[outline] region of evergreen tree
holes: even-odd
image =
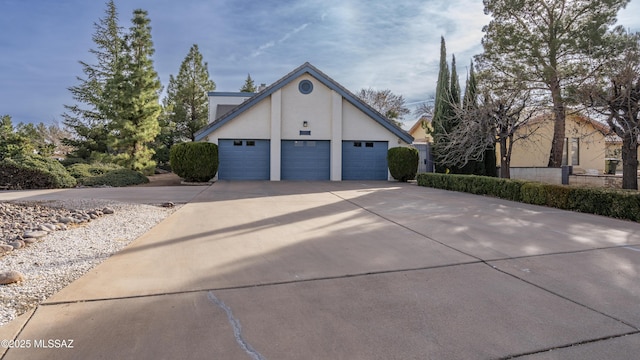
[[[434,113],[432,121],[433,130],[431,135],[433,139],[433,157],[436,173],[442,173],[446,172],[446,168],[441,162],[441,157],[440,153],[441,145],[444,140],[445,130],[444,126],[446,109],[449,89],[449,77],[450,75],[446,55],[446,46],[444,37],[441,37],[441,44],[439,69],[434,106]]]
[[[108,107],[111,100],[105,96],[104,90],[107,81],[114,76],[118,62],[124,55],[124,50],[122,38],[123,30],[118,24],[118,14],[114,1],[110,0],[107,4],[107,8],[105,12],[105,17],[94,23],[95,34],[91,37],[97,48],[88,50],[97,59],[95,64],[80,61],[84,77],[76,77],[81,84],[68,88],[77,104],[73,105],[65,105],[67,112],[63,114],[63,124],[73,131],[73,137],[64,139],[64,143],[76,148],[72,156],[89,159],[92,153],[106,153],[108,149],[107,144],[108,129],[107,125],[111,121],[100,108]]]
[[[441,173],[452,171],[443,164],[442,165],[440,152],[446,140],[446,137],[450,129],[450,122],[454,111],[452,105],[452,95],[451,93],[452,85],[451,75],[447,61],[445,38],[441,36],[441,42],[440,61],[438,79],[435,98],[434,109],[434,115],[432,121],[433,130],[432,135],[434,141],[433,148],[433,155],[436,172]]]
[[[34,149],[29,138],[15,131],[12,121],[11,116],[7,115],[0,116],[0,160],[17,156],[29,154],[33,153]]]
[[[240,92],[247,92],[254,93],[258,90],[257,89],[252,78],[251,79],[250,74],[249,73],[245,82],[241,89],[240,87]]]
[[[165,126],[175,126],[175,135],[171,143],[185,139],[195,140],[195,133],[206,125],[208,121],[208,92],[215,90],[215,84],[210,78],[207,63],[203,61],[203,56],[199,51],[198,46],[194,44],[185,58],[180,67],[178,74],[175,78],[171,74],[167,90],[167,96],[165,100],[165,109],[166,115]]]
[[[158,120],[161,110],[159,102],[160,82],[151,58],[154,52],[150,24],[146,11],[138,9],[133,12],[132,26],[124,38],[124,46],[127,53],[117,61],[115,75],[107,81],[105,88],[105,96],[112,101],[108,104],[104,104],[100,109],[111,121],[109,125],[109,143],[116,154],[114,160],[124,166],[133,170],[143,171],[148,174],[152,173],[155,163],[152,159],[154,151],[149,148],[149,144],[154,141],[160,130]]]

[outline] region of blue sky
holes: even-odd
[[[412,111],[419,102],[433,97],[438,69],[440,35],[446,36],[448,55],[456,54],[460,79],[463,83],[467,66],[473,55],[481,52],[482,27],[489,22],[480,0],[294,0],[272,1],[198,0],[117,0],[117,5],[121,25],[128,28],[133,10],[140,7],[149,13],[155,50],[154,61],[162,83],[166,87],[170,74],[177,74],[180,65],[192,44],[198,44],[218,91],[238,91],[249,72],[257,84],[264,83],[269,85],[307,60],[354,93],[363,88],[389,89],[396,94],[403,95]],[[91,37],[94,31],[93,24],[105,15],[106,1],[86,0],[0,0],[0,115],[11,115],[15,124],[22,122],[50,122],[61,119],[65,104],[74,104],[67,87],[78,84],[76,77],[83,75],[78,61],[94,62],[88,50],[94,47]],[[640,31],[640,0],[633,0],[619,16],[619,23],[635,31]],[[406,117],[406,123],[409,127],[414,118]]]

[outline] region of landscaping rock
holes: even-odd
[[[102,212],[105,214],[113,214],[116,212],[113,209],[106,207],[104,208],[103,208]]]
[[[0,254],[8,253],[9,252],[13,251],[13,246],[8,245],[4,244],[0,244]]]
[[[5,285],[13,283],[20,282],[24,280],[24,278],[22,274],[16,271],[6,271],[8,272],[4,272],[0,273],[0,285]]]
[[[41,238],[47,235],[49,231],[45,231],[39,230],[41,231],[28,231],[23,234],[23,238]]]
[[[23,248],[25,245],[24,241],[20,240],[16,240],[11,242],[8,244],[14,248],[14,250],[17,249]]]

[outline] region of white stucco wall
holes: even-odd
[[[208,94],[209,106],[209,122],[214,121],[217,117],[216,111],[217,109],[217,105],[238,105],[250,98],[253,94],[248,92],[246,96],[242,96],[236,93],[225,93],[223,92],[219,93],[213,92]]]
[[[380,124],[373,120],[366,114],[347,101],[343,99],[343,128],[342,135],[344,140],[357,140],[380,141],[389,141],[389,147],[408,146],[404,141],[402,141],[396,136]]]
[[[211,142],[218,143],[217,139],[270,139],[271,132],[270,119],[271,104],[269,97],[241,114],[231,121],[222,126],[207,137],[207,141]]]
[[[327,140],[331,138],[331,90],[310,75],[306,74],[291,82],[282,88],[282,139],[295,140]],[[308,80],[312,82],[313,86],[313,91],[309,94],[303,94],[298,90],[298,86],[301,80]],[[300,131],[311,131],[311,135],[300,135]],[[307,121],[307,127],[302,126],[304,121]]]

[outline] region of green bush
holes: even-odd
[[[36,155],[24,155],[11,158],[6,158],[0,162],[0,185],[7,186],[11,189],[36,189],[65,188],[74,187],[77,183],[75,178],[73,178],[57,160]]]
[[[218,156],[218,148],[216,144],[205,142],[187,142],[173,145],[170,152],[170,165],[174,173],[187,181],[198,182],[204,182],[208,181],[214,177],[218,170],[219,161]]]
[[[417,175],[418,185],[454,191],[458,191],[490,196],[537,205],[541,205],[563,209],[635,221],[640,221],[640,192],[634,191],[593,188],[587,188],[566,186],[478,176],[426,173]]]
[[[87,177],[91,177],[105,174],[109,172],[114,170],[123,169],[123,167],[115,164],[107,164],[99,163],[91,164],[77,163],[67,167],[67,170],[74,178],[79,179]]]
[[[415,179],[417,173],[419,158],[419,154],[417,149],[408,147],[396,147],[388,150],[387,156],[387,160],[390,173],[393,178],[401,182],[406,182],[409,180]]]
[[[66,168],[74,164],[82,163],[86,164],[87,162],[85,159],[73,157],[67,157],[67,158],[60,160],[60,163]]]
[[[133,170],[122,168],[108,171],[101,174],[82,178],[78,180],[81,185],[88,186],[102,186],[121,187],[140,184],[149,182],[148,178],[141,173]]]

